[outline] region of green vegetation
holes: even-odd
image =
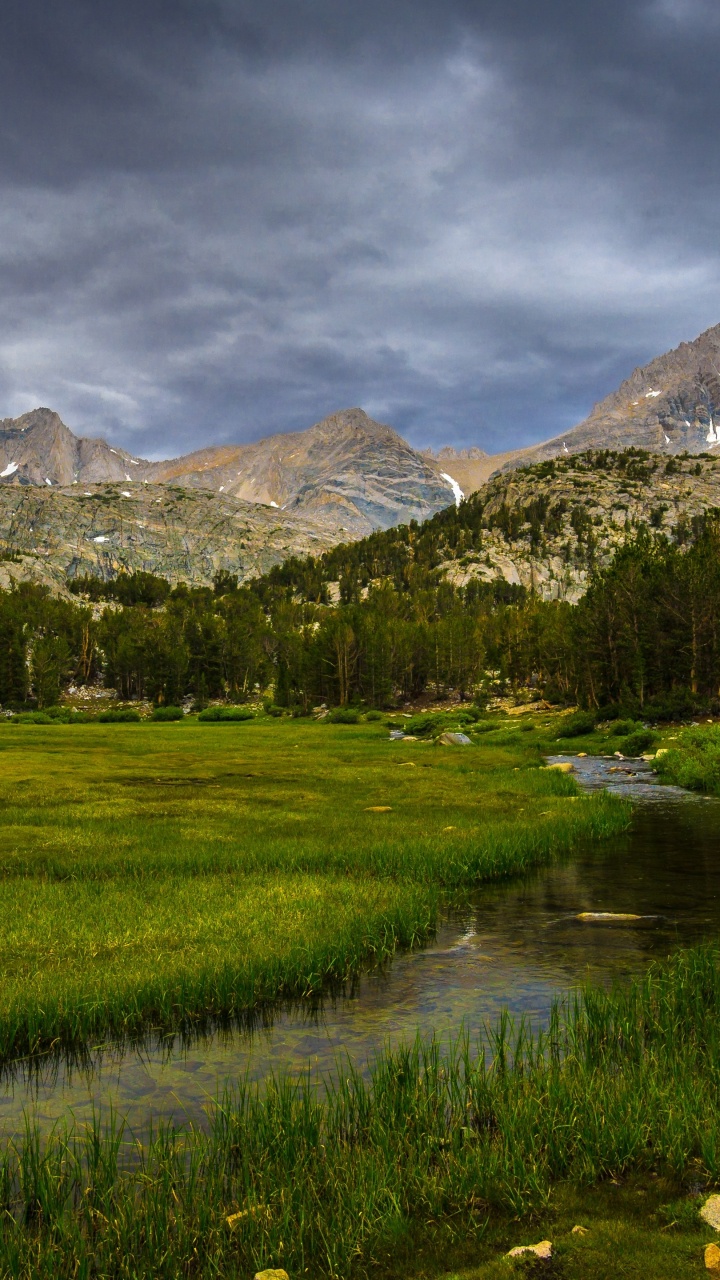
[[[701,948],[677,955],[623,992],[588,991],[556,1010],[547,1033],[534,1038],[501,1022],[495,1030],[489,1067],[463,1036],[449,1047],[422,1041],[379,1056],[367,1081],[346,1067],[318,1094],[310,1078],[296,1083],[278,1076],[259,1090],[241,1083],[218,1102],[207,1134],[166,1129],[142,1148],[120,1130],[103,1131],[98,1120],[85,1134],[54,1133],[45,1145],[32,1132],[4,1157],[0,1180],[6,1212],[0,1246],[0,1266],[12,1277],[250,1275],[262,1267],[284,1267],[291,1276],[424,1275],[422,1248],[452,1264],[453,1254],[466,1265],[472,1247],[477,1280],[509,1273],[499,1254],[515,1243],[557,1234],[561,1274],[591,1279],[617,1274],[617,1259],[602,1252],[613,1239],[638,1244],[638,1210],[627,1202],[659,1178],[649,1204],[658,1232],[641,1273],[655,1277],[702,1273],[697,1205],[687,1198],[688,1183],[707,1187],[720,1179],[720,1118],[716,1105],[720,1047],[720,956],[716,948]],[[582,1190],[611,1178],[627,1180],[620,1224],[603,1218],[614,1197]],[[597,1199],[588,1237],[573,1240],[569,1230],[573,1209],[581,1222]]]
[[[227,706],[212,706],[200,712],[198,720],[203,723],[237,723],[254,719],[254,713],[250,708]]]
[[[184,717],[183,707],[174,706],[160,706],[153,709],[152,718],[154,721],[165,722],[176,722],[181,721]]]
[[[0,725],[0,805],[0,1061],[48,1046],[232,1016],[280,994],[303,995],[430,933],[440,895],[553,858],[585,839],[619,830],[627,821],[624,807],[606,797],[579,797],[574,780],[540,768],[540,746],[517,729],[462,750],[389,742],[386,727],[256,718],[236,728],[188,717],[181,723],[51,725]]]
[[[720,710],[717,673],[720,668],[720,515],[716,512],[675,524],[672,541],[662,532],[662,520],[632,529],[610,565],[600,570],[594,558],[595,523],[581,497],[584,471],[612,470],[628,484],[641,484],[658,461],[632,449],[624,454],[601,452],[553,463],[558,474],[571,465],[578,502],[541,495],[522,507],[499,506],[488,490],[420,525],[400,526],[307,560],[291,559],[243,587],[226,571],[216,576],[213,588],[172,585],[148,574],[121,574],[110,582],[84,578],[70,584],[74,593],[112,604],[95,618],[89,603],[52,599],[44,589],[25,584],[0,594],[0,705],[13,709],[45,710],[59,700],[64,689],[101,679],[124,700],[143,698],[163,706],[178,706],[188,696],[198,707],[220,699],[232,704],[258,702],[306,716],[318,703],[341,709],[389,709],[427,696],[442,700],[450,693],[485,707],[491,695],[525,687],[559,705],[577,705],[592,714],[656,721],[689,719],[701,708]],[[564,601],[544,601],[519,586],[474,577],[457,587],[444,575],[448,565],[473,563],[481,572],[483,539],[488,531],[538,552],[567,525],[588,576],[588,591],[575,607]],[[541,463],[537,475],[554,475]]]
[[[593,732],[596,722],[596,716],[589,712],[577,712],[562,721],[557,731],[557,735],[559,739],[585,736]]]
[[[687,728],[678,734],[672,746],[668,745],[658,758],[655,765],[663,781],[679,785],[691,790],[720,795],[720,725]]]

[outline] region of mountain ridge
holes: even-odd
[[[338,525],[338,531],[354,537],[410,519],[423,519],[457,499],[457,492],[442,466],[414,450],[393,429],[370,418],[359,408],[334,413],[303,432],[280,433],[250,444],[209,446],[179,457],[153,462],[113,447],[101,438],[76,437],[53,410],[41,407],[17,418],[0,421],[0,486],[78,487],[89,483],[170,484],[205,490]]]
[[[587,417],[574,427],[537,444],[477,459],[458,453],[455,468],[456,478],[466,494],[474,492],[497,472],[511,470],[553,457],[604,448],[616,450],[632,447],[672,456],[685,452],[694,455],[720,451],[720,327],[719,323],[706,330],[691,342],[682,342],[675,348],[634,369],[618,388],[594,405]]]

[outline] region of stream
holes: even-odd
[[[1,1086],[0,1130],[6,1137],[21,1132],[28,1113],[46,1130],[60,1117],[72,1115],[80,1124],[112,1106],[134,1133],[146,1131],[149,1119],[200,1124],[226,1081],[263,1078],[270,1072],[330,1071],[348,1056],[363,1071],[378,1051],[421,1034],[455,1035],[463,1023],[475,1036],[504,1009],[539,1026],[546,1022],[553,998],[588,980],[605,984],[643,972],[650,960],[683,945],[720,933],[720,802],[657,784],[646,762],[573,757],[578,783],[585,789],[605,788],[636,800],[631,828],[623,836],[579,850],[570,861],[513,880],[480,888],[458,910],[447,913],[430,945],[398,956],[384,969],[363,974],[350,990],[309,1007],[296,1004],[275,1010],[251,1029],[222,1029],[185,1043],[177,1036],[144,1043],[141,1048],[101,1048],[80,1065],[54,1059],[32,1068],[21,1061]],[[576,919],[581,912],[625,913],[641,918],[615,922]]]

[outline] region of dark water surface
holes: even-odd
[[[190,1044],[165,1040],[138,1050],[102,1050],[83,1068],[50,1061],[32,1078],[21,1063],[0,1096],[0,1133],[21,1131],[24,1110],[46,1126],[70,1112],[80,1122],[111,1105],[138,1132],[152,1119],[203,1122],[207,1107],[227,1083],[246,1075],[255,1080],[272,1071],[330,1070],[347,1055],[362,1069],[379,1049],[422,1034],[457,1032],[463,1022],[474,1035],[504,1008],[541,1026],[555,996],[588,979],[603,983],[643,972],[651,958],[668,954],[674,947],[720,933],[720,803],[655,784],[650,767],[642,762],[588,758],[575,760],[579,782],[591,790],[602,786],[633,797],[638,802],[630,831],[619,838],[580,850],[572,861],[508,883],[482,887],[462,908],[445,917],[431,946],[398,956],[384,971],[361,976],[353,993],[327,1000],[314,1010],[294,1008],[278,1011],[271,1025],[246,1031],[221,1031]],[[617,923],[580,921],[572,917],[588,911],[633,913],[645,919]]]

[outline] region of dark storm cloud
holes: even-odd
[[[0,64],[0,277],[3,293],[0,387],[5,414],[49,403],[78,431],[106,433],[134,450],[160,455],[307,425],[336,408],[359,404],[420,444],[477,443],[498,450],[567,429],[638,363],[718,321],[717,175],[718,97],[713,80],[720,36],[717,6],[700,0],[657,0],[580,5],[564,0],[435,0],[251,4],[227,0],[23,3],[6,0]]]

